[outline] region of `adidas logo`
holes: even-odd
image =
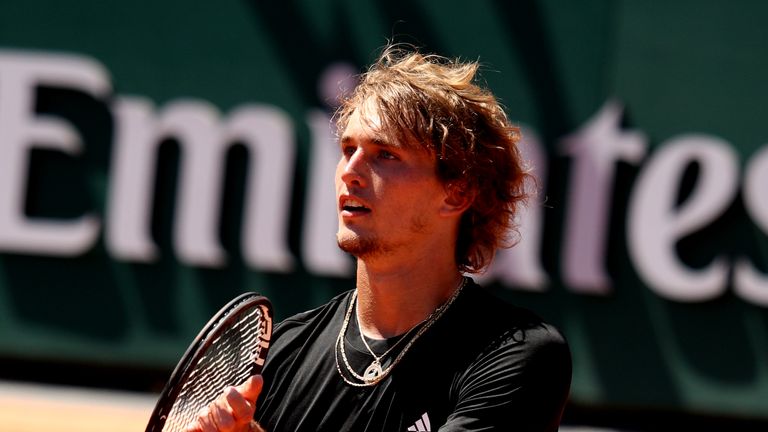
[[[431,430],[431,426],[428,415],[426,412],[421,416],[421,419],[417,420],[413,426],[408,427],[407,431],[430,432]]]

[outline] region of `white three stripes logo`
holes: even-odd
[[[415,425],[409,427],[406,431],[431,432],[431,427],[429,419],[428,414],[425,412],[420,419],[416,421]]]

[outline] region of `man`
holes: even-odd
[[[341,295],[320,308],[291,317],[275,328],[272,347],[262,375],[227,390],[200,415],[189,431],[478,431],[483,430],[556,431],[570,385],[571,363],[567,345],[558,331],[527,311],[498,301],[462,274],[480,272],[489,264],[496,249],[508,243],[514,214],[525,198],[527,174],[518,150],[519,132],[509,121],[492,94],[473,83],[478,66],[388,47],[338,113],[340,159],[336,172],[339,247],[357,258],[357,289]]]

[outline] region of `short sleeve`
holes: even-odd
[[[529,328],[509,330],[493,341],[454,383],[456,403],[445,424],[439,428],[440,432],[475,431],[503,431],[548,432],[557,430],[570,387],[571,373],[571,357],[566,341],[555,328],[545,324],[539,324]]]

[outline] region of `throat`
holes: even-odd
[[[420,324],[428,320],[443,308],[452,303],[467,283],[467,278],[459,276],[455,279],[449,281],[440,290],[430,289],[428,285],[423,286],[417,283],[411,283],[397,290],[391,286],[379,288],[366,284],[359,284],[358,289],[358,296],[356,306],[356,317],[361,334],[371,339],[388,339],[406,334]]]

